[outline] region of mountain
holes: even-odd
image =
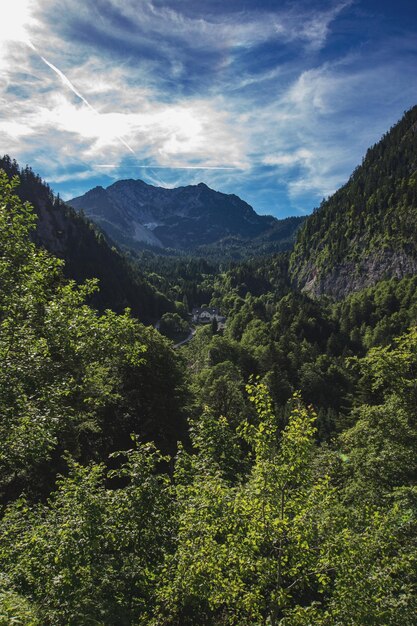
[[[137,249],[146,246],[175,249],[186,251],[196,251],[201,247],[216,245],[225,239],[243,242],[260,238],[270,233],[274,241],[289,240],[292,245],[294,234],[300,223],[299,219],[290,223],[290,234],[286,231],[282,237],[277,234],[277,227],[280,221],[271,216],[259,216],[251,206],[235,195],[229,195],[212,190],[204,183],[172,189],[167,189],[149,185],[140,180],[119,180],[105,189],[97,186],[82,196],[69,200],[69,204],[77,210],[81,210],[96,223],[118,243],[129,248]]]
[[[21,170],[16,162],[7,155],[0,159],[0,167],[10,176],[19,176],[20,182],[17,192],[21,199],[32,204],[38,217],[36,229],[33,234],[33,241],[65,261],[64,271],[67,277],[75,280],[80,283],[90,278],[99,278],[100,291],[92,297],[92,304],[101,310],[109,308],[119,312],[129,306],[132,310],[133,314],[145,323],[153,322],[165,312],[174,310],[174,305],[151,285],[137,267],[132,266],[128,261],[94,225],[63,202],[59,198],[54,196],[49,186],[27,166]]]
[[[355,169],[347,183],[328,199],[307,219],[297,235],[296,243],[290,259],[290,270],[294,284],[314,296],[325,294],[340,298],[353,291],[373,285],[380,279],[395,277],[399,278],[417,273],[417,105],[404,114],[403,118],[375,145],[369,149],[361,165]]]

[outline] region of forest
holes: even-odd
[[[249,626],[350,625],[413,626],[416,614],[417,532],[416,482],[417,404],[417,277],[389,278],[337,301],[328,297],[313,299],[293,286],[289,269],[289,254],[282,253],[235,262],[189,258],[165,259],[143,252],[139,266],[148,284],[184,321],[190,307],[210,303],[228,317],[222,333],[213,325],[198,326],[194,339],[179,349],[150,325],[146,326],[130,312],[91,306],[99,286],[93,278],[78,284],[65,275],[63,262],[32,241],[36,217],[31,206],[16,196],[21,179],[2,173],[0,179],[0,404],[0,482],[1,490],[0,553],[0,624],[45,625]]]
[[[388,276],[403,275],[405,266],[410,274],[416,274],[417,243],[416,220],[417,194],[417,156],[416,145],[417,123],[417,106],[413,106],[374,146],[368,150],[361,164],[354,170],[347,183],[320,205],[306,222],[298,238],[291,256],[291,273],[297,280],[298,286],[306,286],[310,280],[315,284],[309,290],[317,295],[325,293],[341,298],[352,291]]]

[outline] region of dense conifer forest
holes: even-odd
[[[77,274],[72,263],[84,264],[84,257],[58,259],[45,249],[34,234],[37,218],[27,198],[39,209],[40,182],[30,170],[22,171],[5,159],[0,177],[0,625],[207,626],[415,626],[417,609],[417,376],[417,276],[414,272],[394,273],[345,295],[316,297],[299,289],[303,255],[320,253],[320,268],[337,267],[351,238],[338,211],[338,194],[304,223],[293,254],[277,253],[235,261],[210,254],[209,258],[157,256],[151,250],[126,256],[108,246],[83,217],[73,216],[84,238],[90,231],[106,271],[135,285],[138,306],[123,311],[119,294],[88,276]],[[415,160],[407,138],[416,108],[368,154],[341,194],[351,194],[351,219],[365,211],[358,199],[366,197],[369,213],[355,259],[381,245],[415,255]],[[228,319],[223,329],[214,324],[198,325],[193,339],[177,348],[152,325],[161,317],[187,331],[191,308],[203,305],[215,307]],[[57,212],[60,201],[49,191],[47,200]],[[389,216],[382,223],[376,208]],[[309,248],[309,237],[321,243]]]
[[[316,294],[330,293],[339,297],[388,276],[417,272],[417,234],[416,230],[417,186],[417,105],[404,114],[403,118],[376,144],[369,149],[361,165],[356,168],[348,182],[322,204],[305,223],[291,256],[291,271],[298,285]]]

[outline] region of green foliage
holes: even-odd
[[[338,495],[340,504],[332,509],[323,529],[328,538],[324,541],[325,561],[334,568],[335,574],[328,590],[328,611],[325,623],[361,624],[365,623],[386,625],[414,624],[416,608],[415,591],[417,567],[416,551],[417,531],[415,482],[417,474],[415,455],[417,436],[415,404],[415,359],[417,340],[417,332],[413,329],[399,339],[393,348],[375,348],[360,363],[363,372],[375,394],[368,405],[358,407],[354,426],[342,434],[340,443],[343,454],[343,484]]]
[[[108,308],[120,313],[128,306],[143,323],[155,322],[165,311],[174,311],[174,304],[147,280],[139,266],[130,262],[127,257],[118,251],[92,223],[54,196],[50,188],[27,166],[21,169],[7,155],[0,159],[0,169],[4,170],[9,177],[18,176],[20,182],[16,192],[23,201],[29,201],[38,215],[37,228],[30,233],[33,241],[64,260],[63,270],[66,276],[82,284],[86,279],[97,278],[101,288],[89,294],[89,302],[95,307],[102,311]]]
[[[159,329],[162,334],[172,339],[179,339],[183,338],[187,336],[189,332],[189,326],[186,321],[184,321],[178,313],[165,313],[160,320]]]
[[[202,623],[240,624],[259,623],[268,616],[271,624],[276,624],[288,609],[296,605],[300,590],[311,585],[317,577],[314,567],[316,559],[315,530],[313,510],[323,497],[324,481],[313,487],[309,469],[314,448],[314,415],[303,407],[299,397],[295,395],[287,426],[281,431],[265,386],[259,383],[248,387],[251,401],[255,404],[257,419],[255,424],[244,423],[239,429],[253,452],[253,466],[237,485],[228,483],[221,467],[225,449],[217,444],[222,440],[216,435],[216,449],[209,445],[214,433],[226,427],[221,419],[217,428],[210,417],[210,432],[207,428],[207,417],[203,418],[205,426],[197,432],[196,445],[203,454],[190,461],[194,470],[188,472],[189,481],[178,489],[179,513],[178,546],[175,554],[168,561],[165,571],[165,584],[160,591],[162,620],[154,623],[185,624]]]
[[[346,626],[411,626],[415,623],[417,568],[417,459],[417,329],[413,325],[417,303],[416,278],[386,281],[335,304],[325,299],[317,301],[289,289],[285,256],[220,268],[198,261],[178,260],[179,277],[169,271],[170,260],[151,276],[152,283],[175,300],[177,313],[163,320],[176,323],[195,299],[213,293],[213,302],[228,314],[226,329],[216,332],[209,326],[198,329],[192,341],[177,351],[153,327],[144,327],[127,312],[96,312],[85,303],[98,288],[93,280],[79,287],[63,278],[62,263],[31,243],[34,220],[30,207],[15,197],[15,182],[0,174],[0,478],[2,505],[0,523],[0,625],[109,624],[155,626]]]
[[[57,490],[46,505],[30,508],[23,499],[8,508],[2,522],[1,566],[7,569],[11,587],[25,591],[37,608],[39,622],[32,623],[52,624],[63,623],[76,626],[80,624],[119,624],[146,623],[146,616],[151,608],[164,552],[171,548],[172,536],[172,491],[168,477],[155,473],[155,466],[161,462],[161,456],[150,446],[140,446],[125,453],[125,460],[119,470],[110,472],[108,476],[103,465],[97,464],[84,467],[68,459],[71,468],[68,476],[59,480]],[[109,478],[127,483],[123,489],[109,489],[105,485]],[[9,605],[17,599],[9,591],[8,596]]]
[[[330,506],[322,509],[319,521],[320,543],[319,565],[324,575],[320,576],[322,591],[321,599],[315,602],[297,617],[297,621],[283,620],[283,624],[319,624],[330,626],[334,624],[358,626],[365,624],[396,626],[403,624],[410,626],[415,622],[416,538],[415,494],[408,489],[404,493],[400,491],[389,500],[375,507],[357,500],[354,506],[343,503],[343,490],[339,489],[330,502]],[[309,609],[314,614],[314,621],[310,622]]]
[[[132,430],[156,438],[163,443],[159,430],[162,421],[167,421],[166,402],[161,407],[159,389],[148,383],[144,395],[140,386],[153,375],[156,381],[167,371],[164,383],[171,392],[170,402],[172,409],[169,419],[181,428],[181,412],[178,406],[181,390],[182,373],[171,352],[156,332],[144,329],[128,312],[118,316],[108,309],[102,316],[85,304],[85,299],[95,288],[93,281],[81,287],[63,281],[60,262],[37,248],[28,238],[34,221],[28,205],[23,205],[13,193],[18,180],[10,181],[1,173],[0,206],[0,275],[3,287],[0,297],[0,476],[3,496],[11,497],[23,487],[30,485],[34,493],[47,489],[55,471],[61,467],[62,450],[67,449],[79,459],[88,459],[115,449],[127,441]],[[164,363],[156,376],[150,369],[159,361]],[[170,434],[168,427],[164,433],[165,447]],[[149,347],[148,361],[145,366],[146,343]]]
[[[393,347],[374,348],[359,362],[363,375],[363,382],[372,390],[369,396],[370,404],[361,405],[357,410],[357,419],[355,425],[341,436],[341,441],[349,458],[349,478],[348,487],[354,493],[363,493],[362,497],[378,502],[394,489],[413,484],[417,475],[417,466],[415,452],[417,442],[416,401],[417,329],[413,328],[406,334],[398,338]]]
[[[25,596],[21,595],[12,588],[9,578],[1,574],[0,581],[0,626],[9,626],[12,624],[18,626],[40,626],[41,622],[35,606]]]
[[[207,405],[213,410],[216,415],[221,415],[226,416],[231,423],[235,425],[239,424],[246,411],[246,406],[244,394],[244,381],[237,366],[230,361],[224,361],[204,370],[195,378],[194,384],[195,386],[195,391],[198,395],[203,405]]]
[[[417,318],[417,278],[413,276],[401,280],[395,279],[380,282],[375,286],[350,295],[344,300],[333,307],[332,317],[340,321],[340,327],[350,338],[356,349],[360,348],[364,350],[379,345],[387,345],[394,337],[399,335],[416,322]]]

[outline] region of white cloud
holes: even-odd
[[[41,173],[53,173],[56,184],[71,179],[69,165],[82,164],[86,170],[75,175],[79,182],[93,175],[98,165],[132,162],[165,167],[237,167],[234,173],[218,170],[178,172],[146,170],[146,179],[169,186],[204,180],[238,192],[242,177],[259,182],[259,186],[282,187],[295,205],[328,194],[342,184],[368,147],[402,113],[404,99],[416,91],[417,83],[411,64],[399,63],[379,50],[365,58],[359,49],[354,56],[321,60],[319,53],[326,45],[335,19],[353,3],[349,2],[303,9],[295,3],[289,10],[229,12],[226,2],[222,14],[191,17],[181,14],[181,3],[174,3],[175,10],[145,1],[138,4],[137,0],[108,0],[102,3],[60,0],[60,21],[56,20],[56,3],[51,0],[15,0],[13,6],[22,9],[22,18],[12,9],[7,27],[0,23],[3,45],[0,66],[0,137],[3,147],[19,159],[45,168]],[[273,43],[266,65],[257,63],[257,45]],[[121,20],[113,20],[98,8],[104,6],[116,11]],[[27,45],[32,40],[43,60]],[[118,177],[116,168],[107,175]],[[138,156],[134,159],[127,146]],[[268,165],[267,179],[263,168]]]
[[[272,40],[287,42],[299,41],[308,46],[309,50],[317,50],[324,46],[332,23],[344,9],[351,5],[353,0],[347,0],[327,9],[295,4],[286,9],[279,7],[273,11],[244,10],[230,12],[227,3],[216,14],[208,13],[206,5],[201,5],[201,11],[198,17],[190,17],[181,11],[181,3],[177,3],[174,7],[156,5],[150,0],[143,0],[138,4],[137,0],[107,0],[101,7],[99,3],[86,3],[79,0],[60,0],[60,14],[70,18],[75,18],[78,24],[90,25],[105,38],[112,40],[120,38],[124,47],[150,44],[155,49],[155,53],[166,53],[170,61],[172,76],[180,76],[184,71],[183,61],[190,50],[196,51],[233,53],[236,49],[241,51]],[[55,20],[56,12],[56,3],[52,0],[43,0],[39,6],[44,17]],[[226,56],[219,62],[224,66],[228,64],[228,60]],[[18,0],[25,3],[29,0]]]
[[[238,167],[247,167],[244,140],[229,115],[225,112],[219,99],[209,100],[188,100],[182,104],[172,105],[150,101],[142,103],[141,112],[125,112],[107,111],[100,113],[85,104],[85,100],[77,103],[70,90],[54,85],[46,100],[35,95],[30,102],[14,108],[14,114],[21,120],[17,126],[15,122],[4,122],[0,127],[0,131],[6,132],[19,129],[18,135],[24,144],[25,135],[49,132],[51,141],[56,141],[58,133],[71,133],[73,146],[84,143],[83,157],[90,160],[108,159],[109,150],[114,158],[120,159],[127,155],[126,143],[139,155],[141,160],[149,158],[162,165],[169,165],[173,159],[186,165],[187,161],[196,164],[201,161],[210,166],[223,165]],[[129,95],[134,98],[134,89]],[[119,145],[119,139],[126,145]]]
[[[311,151],[304,148],[300,148],[294,152],[290,152],[272,155],[268,155],[264,157],[263,162],[265,165],[278,166],[288,167],[298,165],[304,165],[312,159],[313,155]]]
[[[316,68],[303,71],[274,104],[266,108],[257,123],[260,137],[269,137],[258,142],[259,150],[257,156],[263,164],[276,168],[276,181],[285,184],[290,198],[296,206],[315,195],[317,199],[330,195],[347,180],[351,172],[360,162],[368,147],[375,143],[401,115],[404,97],[408,98],[410,105],[415,104],[413,95],[417,87],[417,77],[410,71],[406,80],[396,61],[388,59],[374,66],[357,66],[354,59],[346,59],[344,63],[326,63]],[[262,134],[262,126],[267,125],[275,131]],[[397,111],[392,113],[393,98],[397,98]],[[391,107],[380,106],[385,102],[390,103]]]
[[[28,30],[36,23],[33,16],[34,4],[34,0],[13,0],[13,2],[8,3],[7,7],[3,7],[0,23],[0,43],[4,43],[8,41],[29,42]]]
[[[309,43],[311,49],[318,50],[324,46],[330,31],[330,25],[338,16],[342,11],[352,5],[353,0],[348,0],[338,4],[327,11],[313,15],[310,19],[307,19],[300,32],[301,36]]]
[[[10,120],[0,121],[0,136],[5,136],[9,140],[18,142],[23,138],[34,134],[34,129],[30,126],[16,121]]]

